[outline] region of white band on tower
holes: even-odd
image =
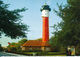
[[[42,10],[42,17],[49,17],[49,10]]]

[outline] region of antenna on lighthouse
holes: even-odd
[[[46,4],[46,0],[45,0],[45,4]]]

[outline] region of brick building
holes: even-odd
[[[30,40],[28,41],[22,45],[22,50],[36,50],[34,49],[38,50],[36,49],[40,50],[39,49],[43,51],[50,51],[51,50],[50,47],[51,47],[49,43],[48,42],[44,42],[36,40]]]

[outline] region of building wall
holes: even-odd
[[[45,49],[45,47],[41,47],[41,50],[44,51]]]
[[[51,48],[49,47],[41,47],[42,51],[51,51]]]
[[[50,47],[45,47],[45,51],[50,51],[51,50]]]
[[[22,47],[22,50],[25,50],[25,47]]]
[[[36,50],[34,49],[38,50],[41,49],[39,50],[46,51],[51,51],[51,48],[49,47],[22,47],[22,50]]]
[[[34,49],[38,50],[36,49],[41,49],[41,47],[24,47],[26,48],[22,47],[22,50],[36,50]]]

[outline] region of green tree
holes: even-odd
[[[25,11],[26,11],[26,8],[18,9],[12,10],[8,10],[9,4],[4,4],[2,0],[0,0],[0,36],[3,32],[4,33],[6,37],[7,36],[11,37],[11,39],[15,39],[21,37],[22,38],[23,37],[27,37],[26,34],[25,30],[26,31],[28,31],[28,27],[30,27],[26,25],[21,22],[21,20],[22,16],[18,13]]]
[[[9,50],[10,48],[10,52],[17,52],[19,48],[17,50],[18,43],[15,43],[13,42],[9,44],[7,48]]]
[[[0,51],[3,51],[3,49],[0,43]]]
[[[10,43],[7,48],[11,50],[11,52],[17,52],[15,51],[20,52],[21,50],[21,46],[27,41],[29,41],[27,39],[23,39],[19,41],[17,42],[19,43],[13,43],[15,42]]]
[[[15,45],[17,44],[13,42],[11,43],[6,47],[9,48],[17,46]]]
[[[80,35],[79,37],[80,33],[80,0],[67,0],[67,4],[65,5],[60,4],[62,5],[58,5],[59,9],[59,11],[56,11],[54,8],[54,10],[57,14],[58,16],[62,18],[62,22],[61,22],[56,25],[58,30],[59,31],[55,31],[56,34],[57,32],[57,37],[59,41],[59,43],[63,44],[63,46],[73,46],[71,45],[76,46],[79,42],[80,44]],[[54,29],[54,26],[53,27]],[[55,34],[54,33],[54,35],[55,35]]]
[[[18,51],[21,51],[23,49],[21,48],[23,44],[27,41],[28,41],[28,40],[24,38],[25,39],[23,39],[19,41],[18,42],[17,46],[16,47]]]
[[[28,42],[28,40],[24,38],[25,39],[20,40],[18,43],[21,45],[25,43],[27,40]]]
[[[80,42],[76,47],[76,55],[80,55]]]
[[[42,41],[42,38],[37,38],[39,39],[35,39],[41,41]]]
[[[58,42],[58,38],[53,36],[50,38],[50,42],[51,46],[55,49],[53,50],[56,51],[56,52],[60,50],[60,43]]]

